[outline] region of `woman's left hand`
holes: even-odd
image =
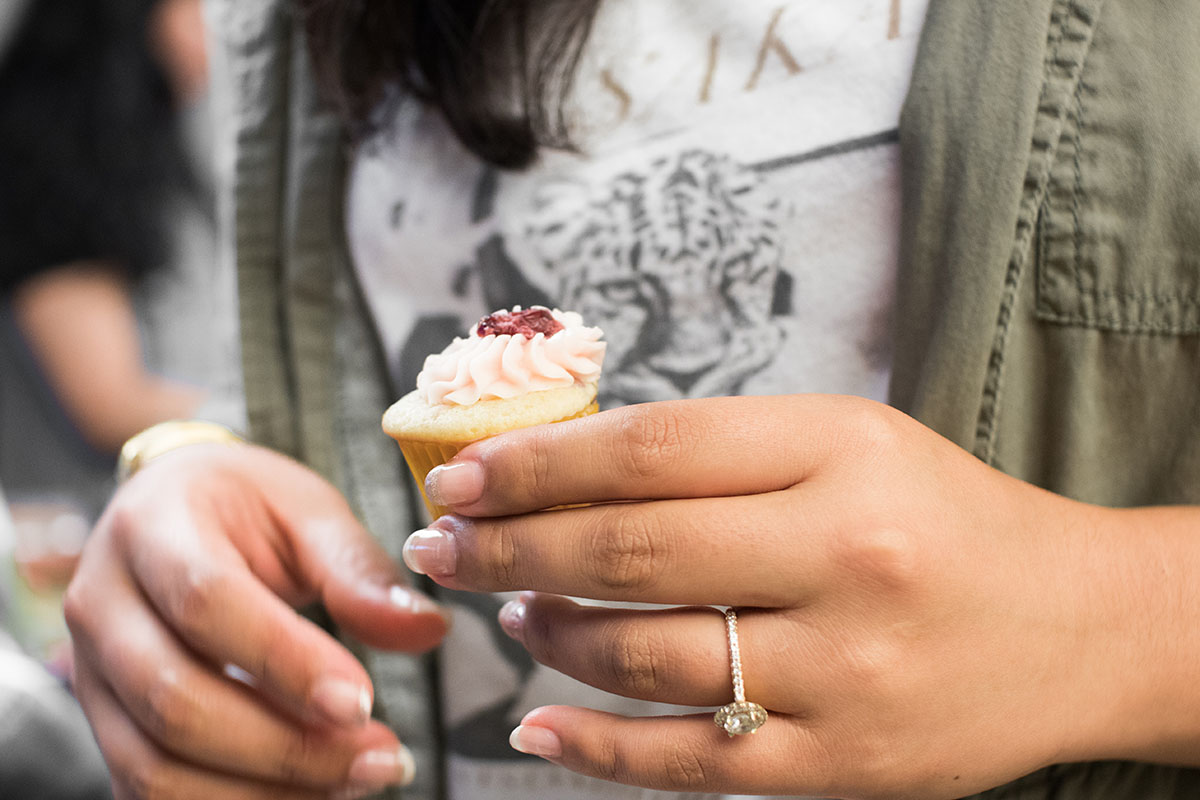
[[[673,790],[875,798],[958,798],[1056,762],[1103,757],[1128,717],[1129,681],[1120,664],[1124,628],[1113,608],[1093,601],[1121,576],[1115,557],[1092,536],[1098,509],[1058,497],[1003,475],[896,410],[852,397],[723,398],[635,406],[571,422],[519,431],[476,444],[430,475],[426,489],[454,512],[408,540],[405,561],[446,587],[475,591],[537,590],[503,609],[500,622],[542,663],[604,690],[637,698],[706,708],[732,701],[730,661],[720,605],[737,607],[747,698],[768,708],[770,719],[755,735],[730,738],[713,724],[711,711],[690,716],[632,719],[570,707],[543,707],[525,717],[513,744],[576,771],[624,783]],[[552,594],[685,607],[657,610],[584,607]]]

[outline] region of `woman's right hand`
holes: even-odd
[[[364,669],[342,645],[293,609],[319,600],[347,633],[374,647],[417,652],[436,646],[446,631],[446,621],[433,601],[407,588],[392,561],[356,520],[335,488],[293,460],[251,445],[192,445],[156,458],[120,488],[96,527],[67,593],[65,609],[75,648],[74,685],[111,770],[117,798],[316,798],[364,796],[369,790],[412,780],[412,758],[389,729],[369,719],[373,688]]]

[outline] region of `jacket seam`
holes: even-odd
[[[1045,75],[1037,106],[1037,120],[1030,145],[1030,156],[1026,171],[1023,196],[1016,221],[1016,236],[1007,267],[977,420],[974,454],[988,464],[995,465],[998,416],[1003,387],[1005,361],[1012,328],[1012,322],[1038,225],[1038,213],[1043,207],[1054,159],[1058,149],[1065,124],[1069,101],[1075,88],[1062,85],[1078,81],[1103,0],[1090,0],[1088,7],[1074,0],[1056,0],[1052,13],[1052,28],[1047,42],[1049,53],[1045,63]],[[1073,57],[1064,54],[1064,49],[1083,48]],[[1069,94],[1059,95],[1061,89],[1068,89]]]
[[[278,285],[283,267],[282,243],[286,233],[281,214],[266,198],[276,197],[275,203],[282,203],[282,185],[289,149],[283,123],[275,121],[289,118],[286,60],[290,58],[290,41],[278,41],[278,26],[285,25],[275,5],[260,10],[252,23],[240,18],[237,47],[265,53],[268,46],[276,49],[265,63],[239,60],[235,66],[238,85],[252,89],[238,98],[238,117],[234,222],[244,387],[248,430],[255,441],[286,453],[298,456],[299,438],[292,401],[295,377],[286,356],[291,347],[285,309]],[[279,104],[278,116],[260,116],[247,113],[252,104],[263,102],[266,95]],[[263,173],[258,180],[250,181],[246,174],[252,171]],[[273,148],[278,152],[274,160],[262,157]],[[271,86],[255,84],[256,75]]]
[[[1073,158],[1074,177],[1072,204],[1074,256],[1074,278],[1077,290],[1082,297],[1085,293],[1083,283],[1083,261],[1082,252],[1084,237],[1082,222],[1082,160],[1083,136],[1086,124],[1085,110],[1083,100],[1084,83],[1081,77],[1077,83],[1074,95],[1075,107],[1075,134],[1073,140],[1074,153]]]
[[[1077,328],[1108,331],[1113,333],[1188,336],[1200,335],[1200,325],[1194,325],[1171,323],[1139,322],[1130,322],[1109,317],[1084,319],[1076,315],[1048,313],[1044,312],[1039,315],[1039,319],[1045,322]]]

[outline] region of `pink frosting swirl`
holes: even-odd
[[[511,398],[528,393],[571,386],[577,383],[595,383],[599,377],[606,348],[600,328],[584,326],[580,314],[555,310],[550,312],[564,329],[548,337],[541,332],[529,337],[523,334],[478,336],[474,325],[467,338],[457,338],[441,353],[428,356],[417,379],[417,391],[428,405],[470,405],[482,400]]]

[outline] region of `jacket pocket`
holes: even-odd
[[[1110,2],[1098,27],[1072,101],[1038,220],[1035,242],[1037,269],[1037,316],[1046,321],[1129,333],[1200,334],[1200,59],[1193,44],[1200,39],[1200,19],[1191,0],[1164,0],[1149,11],[1140,3]]]

